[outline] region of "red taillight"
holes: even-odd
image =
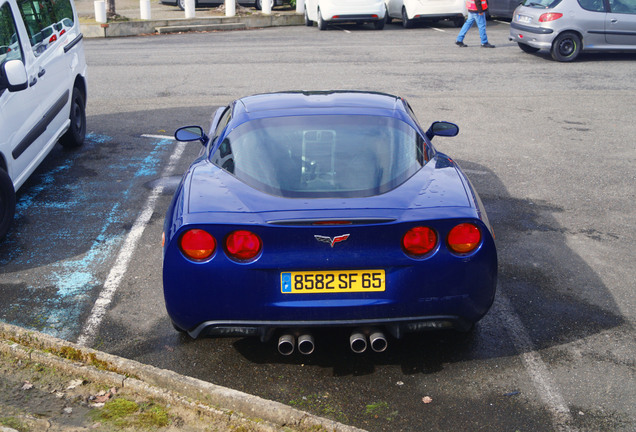
[[[402,246],[405,252],[412,255],[419,256],[425,255],[434,249],[437,244],[437,235],[431,228],[418,226],[410,229],[402,238]]]
[[[51,36],[49,40],[49,43],[52,43],[56,41],[57,39],[57,35],[55,34]]]
[[[249,231],[242,230],[231,232],[226,239],[225,245],[228,255],[232,258],[243,261],[253,259],[260,253],[262,246],[261,239],[255,234]]]
[[[64,29],[62,29],[59,34],[61,35],[59,36],[61,36],[66,33],[66,30]]]
[[[205,231],[200,229],[193,229],[186,232],[181,236],[180,245],[183,254],[189,258],[196,260],[203,260],[212,256],[216,248],[216,241],[212,235]]]
[[[471,252],[481,243],[481,233],[478,227],[469,223],[463,223],[454,227],[450,232],[447,239],[448,247],[454,252],[463,254]]]
[[[552,12],[550,13],[546,13],[541,15],[539,19],[539,22],[548,22],[556,20],[562,17],[564,15],[561,13],[556,13]]]

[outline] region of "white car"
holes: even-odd
[[[0,238],[4,237],[13,221],[17,191],[49,153],[57,142],[67,147],[77,147],[83,143],[86,131],[85,103],[87,94],[85,56],[78,18],[72,0],[0,0],[0,132],[0,227]]]
[[[340,23],[373,23],[375,29],[380,30],[384,28],[386,15],[386,7],[383,0],[306,0],[305,5],[305,25],[312,26],[316,21],[320,30],[326,30],[329,24]]]
[[[387,22],[391,22],[392,19],[400,19],[405,28],[410,28],[418,21],[427,21],[452,20],[456,27],[461,27],[463,24],[467,15],[467,11],[464,0],[385,0],[387,11]]]

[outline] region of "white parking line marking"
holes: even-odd
[[[141,212],[127,236],[114,264],[110,271],[98,298],[95,303],[87,321],[78,339],[77,344],[81,346],[87,346],[92,344],[101,323],[113,298],[115,293],[127,271],[131,259],[139,241],[154,212],[156,202],[165,187],[159,183],[151,192]],[[162,175],[166,177],[172,175],[176,166],[185,148],[186,143],[180,142],[177,146],[170,158],[169,163]]]
[[[565,401],[552,380],[548,368],[536,351],[529,334],[510,304],[509,300],[501,293],[497,301],[500,311],[497,315],[512,341],[515,348],[519,353],[520,358],[536,389],[540,398],[550,411],[553,418],[554,429],[563,432],[573,432],[578,430],[572,426],[573,419]]]
[[[140,135],[145,138],[161,139],[165,139],[174,140],[174,138],[173,136],[161,135],[145,134]]]

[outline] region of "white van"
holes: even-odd
[[[67,147],[77,147],[83,143],[86,130],[85,108],[87,92],[86,79],[86,65],[78,17],[72,0],[0,0],[0,239],[5,235],[13,219],[15,210],[15,193],[58,142]]]

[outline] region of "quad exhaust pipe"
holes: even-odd
[[[376,329],[369,329],[367,330],[355,330],[351,335],[349,340],[350,342],[350,347],[353,352],[359,354],[364,352],[369,345],[374,352],[382,352],[386,350],[388,346],[388,342],[383,332]]]
[[[388,342],[386,336],[382,331],[375,329],[359,329],[353,331],[349,338],[350,348],[355,354],[360,354],[366,351],[369,346],[372,351],[379,353],[384,352],[388,346]],[[285,333],[279,337],[277,348],[280,354],[286,356],[293,354],[295,350],[304,355],[309,355],[313,353],[315,349],[315,344],[313,335],[309,333]]]
[[[310,334],[300,334],[296,339],[296,336],[292,334],[287,333],[280,336],[278,343],[278,350],[281,355],[289,356],[297,349],[301,354],[306,355],[312,354],[315,349],[314,337]]]

